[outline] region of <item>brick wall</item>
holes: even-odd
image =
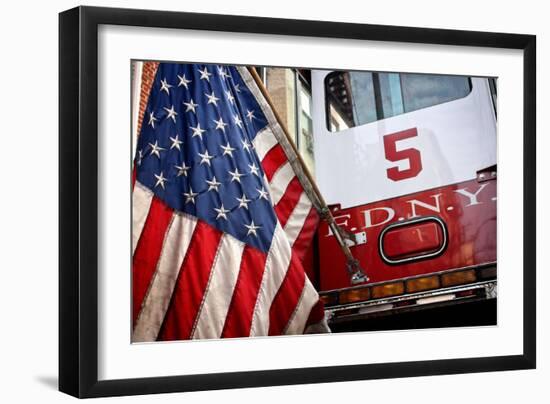
[[[137,129],[138,137],[140,132],[143,119],[147,105],[147,103],[156,72],[158,68],[159,62],[143,62],[143,67],[142,71],[140,95],[139,108],[138,125]]]
[[[274,106],[286,127],[292,136],[295,136],[296,123],[295,118],[295,111],[296,105],[294,76],[291,69],[281,68],[267,68],[267,88]]]

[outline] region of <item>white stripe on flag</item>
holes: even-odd
[[[291,247],[283,230],[278,222],[277,223],[273,237],[272,243],[268,254],[259,292],[256,303],[251,326],[250,336],[264,336],[268,335],[269,327],[269,311],[274,298],[282,283],[291,262]]]
[[[269,126],[267,126],[258,132],[252,143],[260,161],[263,159],[270,149],[274,147],[277,144],[277,140]]]
[[[306,275],[304,287],[302,294],[293,314],[283,334],[303,334],[311,310],[318,300],[319,296],[317,292]]]
[[[271,196],[274,207],[280,200],[283,196],[289,184],[295,176],[293,169],[290,163],[288,161],[278,169],[273,176],[270,183]]]
[[[190,338],[195,339],[220,338],[232,298],[240,267],[244,246],[245,244],[228,234],[225,234],[222,239],[219,245],[215,261],[196,322]]]
[[[146,220],[149,211],[153,196],[153,193],[147,189],[137,181],[135,181],[132,197],[132,254],[134,253]]]
[[[169,305],[179,272],[189,246],[197,221],[194,217],[181,213],[174,213],[163,243],[162,252],[152,279],[133,332],[132,341],[136,342],[155,341],[159,332]]]
[[[298,202],[286,223],[284,230],[286,234],[291,245],[293,245],[295,241],[299,235],[302,229],[306,219],[311,209],[312,205],[310,200],[304,191],[300,197]]]

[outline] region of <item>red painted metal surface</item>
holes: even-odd
[[[444,240],[441,227],[437,222],[430,221],[422,223],[410,223],[397,228],[392,229],[386,232],[382,240],[382,249],[384,254],[389,258],[393,260],[416,257],[439,250],[443,246]]]
[[[352,252],[368,275],[370,279],[368,283],[378,282],[492,262],[496,262],[496,178],[482,182],[475,179],[457,184],[432,189],[391,199],[346,209],[341,209],[337,206],[331,207],[333,215],[342,227],[352,233],[366,232],[367,243],[351,247]],[[386,226],[400,220],[407,220],[425,216],[436,216],[444,222],[447,232],[447,245],[444,251],[438,256],[400,264],[387,264],[382,260],[379,250],[379,235]],[[328,226],[323,221],[318,231],[319,259],[319,286],[321,291],[343,288],[351,286],[344,256]],[[441,234],[428,226],[421,226],[420,231],[429,238],[426,245],[416,247],[410,243],[415,239],[409,234],[396,234],[385,241],[398,244],[394,246],[386,245],[387,250],[398,255],[400,251],[420,249],[436,243]]]

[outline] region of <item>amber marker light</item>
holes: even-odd
[[[335,293],[329,293],[331,294],[326,294],[320,295],[320,298],[324,305],[327,306],[333,306],[338,304],[338,295]]]
[[[362,301],[368,300],[370,297],[370,290],[367,288],[362,288],[358,289],[353,289],[345,291],[340,292],[339,299],[339,304],[347,304]]]
[[[395,282],[386,284],[383,285],[373,286],[371,292],[373,300],[374,299],[392,296],[398,295],[404,293],[405,287],[403,282]]]
[[[445,274],[441,275],[441,282],[443,287],[445,287],[475,282],[476,278],[475,270],[467,270],[463,271],[459,271]]]
[[[419,278],[411,279],[406,282],[407,288],[407,292],[412,293],[426,290],[435,289],[439,287],[439,276],[430,276],[428,277],[423,277]]]

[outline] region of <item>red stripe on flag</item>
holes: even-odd
[[[283,281],[271,305],[269,316],[270,316],[269,331],[268,335],[281,335],[289,322],[294,311],[299,302],[305,282],[305,273],[297,256],[293,253],[291,259],[291,263]]]
[[[144,298],[161,253],[165,235],[174,211],[158,198],[153,197],[149,211],[133,257],[132,273],[133,303],[133,317],[134,325],[138,315]]]
[[[214,262],[222,234],[223,233],[202,221],[198,221],[188,249],[180,270],[171,300],[162,326],[157,339],[165,341],[189,339],[191,334],[194,323],[200,307]]]
[[[269,181],[270,181],[276,172],[283,164],[287,162],[287,158],[281,145],[277,144],[268,151],[261,163],[263,169]]]
[[[295,251],[301,261],[304,257],[314,236],[317,226],[319,219],[318,213],[313,206],[309,213],[304,222],[304,224],[299,234],[292,247],[293,251]]]
[[[239,273],[221,336],[222,338],[245,337],[249,336],[253,314],[265,268],[266,254],[249,246],[245,246],[243,253]]]
[[[283,196],[280,200],[275,207],[275,211],[280,223],[282,227],[284,227],[289,218],[297,204],[301,195],[303,191],[303,188],[298,178],[299,177],[294,177],[287,187]]]

